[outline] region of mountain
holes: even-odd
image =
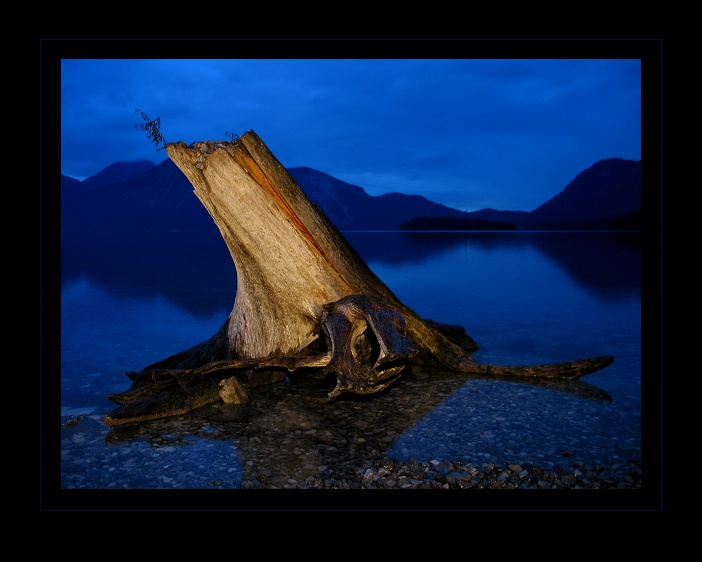
[[[182,230],[204,231],[217,230],[212,219],[193,193],[192,185],[172,161],[166,160],[160,164],[148,166],[141,163],[130,165],[123,163],[113,164],[95,176],[80,182],[62,175],[62,231],[103,231],[122,232]],[[310,168],[300,167],[287,170],[312,202],[319,206],[340,230],[398,230],[400,224],[418,216],[441,217],[467,217],[467,213],[433,202],[421,196],[393,193],[380,196],[371,196],[362,189]]]
[[[469,213],[469,218],[475,219],[510,222],[521,229],[560,230],[607,230],[640,229],[641,195],[641,161],[628,160],[617,158],[609,158],[597,162],[592,166],[580,173],[558,194],[531,212],[513,211],[501,211],[486,209]]]
[[[371,196],[360,187],[351,185],[322,172],[306,167],[288,168],[289,173],[311,201],[320,207],[340,230],[398,230],[401,224],[417,216],[468,218],[468,213],[433,202],[421,196],[392,193],[379,196]]]
[[[527,223],[528,228],[555,229],[592,225],[604,225],[610,222],[614,223],[622,218],[635,216],[641,209],[641,161],[626,160],[618,158],[603,159],[579,174],[567,185],[565,189],[530,213]]]
[[[81,196],[101,188],[108,185],[119,183],[137,176],[155,167],[154,163],[148,160],[141,160],[132,162],[124,162],[120,161],[112,164],[97,174],[81,182],[67,176],[61,176],[61,182],[62,196],[70,197]]]
[[[470,219],[455,224],[472,224],[506,222],[523,229],[637,229],[641,203],[641,162],[614,158],[600,161],[578,175],[564,190],[532,212],[485,209],[473,212],[464,212],[439,204],[421,196],[393,193],[372,197],[365,190],[308,167],[289,168],[289,173],[313,203],[319,206],[340,230],[399,230],[403,224],[417,218],[427,219],[414,224],[434,225],[436,218]],[[170,159],[157,165],[149,161],[117,162],[82,182],[66,176],[61,176],[61,209],[62,231],[89,232],[197,231],[217,233],[217,228],[202,204],[198,201],[188,180]]]
[[[151,170],[156,166],[152,161],[146,160],[140,160],[132,162],[125,162],[119,161],[109,166],[97,174],[83,181],[82,184],[87,187],[93,189],[131,179],[147,171]]]
[[[85,191],[82,186],[82,182],[73,178],[67,176],[61,175],[61,191],[62,197],[72,197],[84,193]]]
[[[98,174],[81,182],[81,193],[74,193],[69,182],[66,192],[62,190],[61,229],[67,232],[117,232],[178,231],[187,230],[216,232],[217,228],[207,212],[197,199],[189,182],[172,161],[166,160],[157,165],[150,162],[150,166],[141,164],[110,166]],[[62,175],[62,187],[66,181]]]

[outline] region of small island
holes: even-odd
[[[514,224],[504,221],[487,220],[452,217],[416,217],[408,221],[401,223],[399,227],[400,230],[448,230],[453,231],[476,230],[517,230]]]

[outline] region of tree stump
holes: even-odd
[[[210,339],[144,368],[140,373],[126,373],[132,383],[128,391],[107,397],[121,406],[103,418],[111,426],[179,415],[213,402],[231,400],[231,389],[249,389],[283,379],[288,372],[305,370],[319,377],[336,376],[336,386],[329,395],[334,397],[346,392],[365,394],[380,392],[394,382],[409,365],[420,365],[489,376],[577,378],[610,365],[612,356],[598,356],[574,361],[530,366],[501,366],[476,363],[470,354],[479,347],[463,328],[421,318],[402,303],[370,269],[322,211],[312,203],[255,132],[250,131],[233,141],[165,144],[166,153],[193,185],[195,194],[213,218],[229,250],[237,272],[237,289],[232,311],[220,329]]]

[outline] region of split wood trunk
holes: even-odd
[[[319,376],[336,375],[337,383],[330,397],[346,392],[365,394],[380,392],[400,376],[403,369],[414,364],[485,375],[577,378],[607,366],[614,360],[608,355],[566,362],[531,366],[501,366],[476,363],[470,355],[479,347],[461,326],[450,326],[424,319],[402,303],[370,269],[322,211],[313,204],[253,130],[234,141],[166,144],[167,154],[193,185],[195,194],[214,220],[231,254],[237,272],[237,290],[232,311],[218,332],[206,341],[127,376],[133,381],[128,391],[108,397],[122,405],[104,418],[109,426],[182,414],[220,399],[226,402],[246,399],[246,389],[282,379],[288,371],[309,370]]]

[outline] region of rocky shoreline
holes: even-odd
[[[429,510],[448,501],[451,509],[474,509],[483,501],[493,510],[497,495],[508,502],[529,501],[528,509],[543,509],[544,497],[569,496],[557,509],[571,509],[586,502],[587,490],[624,490],[616,493],[596,493],[598,506],[613,496],[646,496],[653,483],[649,480],[642,486],[642,465],[635,424],[631,429],[607,400],[567,395],[531,385],[414,372],[381,396],[328,398],[324,384],[300,377],[251,391],[251,403],[236,406],[210,405],[185,416],[111,428],[105,426],[101,411],[71,412],[62,417],[61,462],[61,488],[71,497],[96,492],[95,506],[120,505],[132,498],[147,496],[144,507],[154,509],[153,492],[169,506],[177,498],[177,510],[188,504],[182,498],[197,498],[193,506],[214,505],[213,509],[276,510],[303,509],[416,509],[425,501]],[[522,494],[518,490],[570,490],[574,492]],[[474,494],[468,490],[511,490],[504,493]],[[424,490],[410,495],[393,490]],[[379,490],[368,495],[360,490]]]
[[[453,489],[641,489],[641,462],[636,460],[602,465],[578,463],[545,469],[527,463],[521,464],[510,463],[500,466],[490,463],[483,463],[481,467],[473,463],[464,464],[460,461],[420,461],[413,459],[401,462],[389,459],[366,462],[359,468],[349,467],[349,474],[336,474],[331,471],[327,476],[323,466],[319,477],[309,477],[299,482],[293,478],[278,484],[271,482],[263,474],[257,479],[248,478],[242,481],[241,489]]]
[[[560,462],[548,461],[541,465],[530,462],[474,462],[442,459],[392,458],[383,453],[376,442],[360,437],[338,439],[330,442],[322,432],[312,428],[304,432],[298,429],[282,433],[259,425],[241,425],[237,436],[232,440],[231,427],[223,434],[211,427],[205,432],[193,419],[178,418],[164,423],[126,427],[118,434],[110,434],[97,416],[67,418],[63,422],[64,437],[62,447],[63,487],[67,489],[245,489],[317,489],[340,490],[380,489],[642,489],[641,460],[613,458],[606,461],[582,461],[574,457],[572,451],[563,452]],[[246,450],[246,459],[237,458],[238,448]],[[361,454],[350,455],[351,449]]]

